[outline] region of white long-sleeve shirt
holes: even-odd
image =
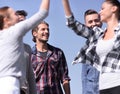
[[[9,76],[21,77],[22,73],[21,71],[23,67],[23,64],[20,62],[25,62],[24,55],[23,37],[28,31],[36,26],[47,16],[48,12],[49,11],[43,10],[38,11],[35,15],[34,15],[28,19],[27,19],[24,21],[18,23],[13,26],[9,27],[11,28],[5,29],[0,31],[0,77]]]

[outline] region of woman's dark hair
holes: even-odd
[[[0,30],[2,30],[4,26],[4,17],[9,17],[8,11],[9,7],[7,6],[3,6],[5,7],[1,7],[0,10]]]
[[[39,28],[38,27],[37,25],[36,27],[32,29],[32,33],[33,39],[32,38],[33,42],[36,42],[36,38],[33,34],[33,32],[37,32]],[[46,24],[49,28],[49,24],[47,22],[44,21],[40,22],[39,26],[41,24]]]
[[[119,0],[105,0],[105,2],[107,2],[113,5],[114,7],[115,5],[118,9],[117,10],[116,16],[117,15],[119,21],[120,19],[120,4]]]

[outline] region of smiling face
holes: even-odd
[[[120,3],[118,4],[117,5],[118,2],[114,0],[108,1],[110,0],[105,0],[107,1],[103,2],[100,12],[101,21],[104,22],[108,22],[109,20],[114,18],[119,19],[119,12],[120,8],[119,10],[120,5],[119,7]]]
[[[10,28],[9,27],[16,24],[17,22],[18,24],[18,17],[13,9],[7,6],[3,7],[1,7],[0,10],[0,21],[1,23],[0,28],[1,30],[6,28]]]
[[[4,19],[6,19],[5,22],[5,23],[7,26],[8,27],[9,27],[16,24],[17,22],[18,24],[19,19],[15,12],[12,8],[9,8],[8,10],[8,14],[7,12],[8,16]]]
[[[90,14],[85,16],[85,22],[86,26],[91,27],[92,28],[96,26],[101,27],[101,24],[99,14],[95,13],[94,14]]]
[[[112,16],[113,11],[112,10],[112,5],[106,2],[105,1],[102,5],[102,7],[100,11],[100,13],[101,21],[106,22],[108,21],[106,20],[109,20]]]
[[[45,43],[48,41],[49,37],[49,26],[47,24],[43,23],[42,23],[40,24],[39,24],[36,31],[33,31],[33,36],[35,37],[36,41],[36,42],[40,42]]]

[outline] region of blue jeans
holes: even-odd
[[[99,94],[99,71],[92,66],[88,64],[83,64],[82,67],[82,76],[81,74],[82,78],[82,94]]]

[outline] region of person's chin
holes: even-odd
[[[43,40],[43,43],[47,43],[49,41],[47,40]]]

